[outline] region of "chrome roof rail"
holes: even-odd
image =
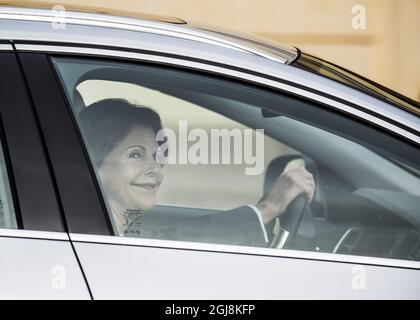
[[[268,44],[268,42],[240,37],[217,31],[214,31],[210,28],[196,27],[180,19],[174,18],[165,18],[146,15],[141,19],[104,14],[69,11],[64,11],[58,15],[57,10],[39,9],[4,6],[0,5],[0,19],[24,21],[30,21],[50,23],[59,23],[108,28],[142,32],[151,33],[175,37],[227,48],[258,56],[284,64],[289,64],[297,57],[298,53],[296,48],[275,44],[277,45]]]

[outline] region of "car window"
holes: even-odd
[[[194,207],[219,210],[225,210],[237,207],[244,203],[256,203],[261,196],[261,187],[263,183],[263,175],[247,175],[243,174],[247,166],[245,162],[240,163],[211,165],[211,163],[198,165],[188,160],[183,163],[174,163],[165,167],[165,177],[158,194],[158,204]],[[85,104],[89,105],[102,100],[123,98],[135,104],[150,107],[158,113],[162,121],[163,127],[177,133],[177,136],[181,138],[180,125],[185,124],[186,131],[201,128],[207,137],[211,137],[211,130],[227,130],[238,129],[242,131],[251,129],[240,123],[201,106],[149,88],[133,84],[103,80],[87,80],[78,85],[76,89],[82,96]],[[265,168],[272,159],[280,155],[296,154],[296,151],[284,144],[264,135],[264,155],[260,166]],[[220,183],[220,176],[226,177],[224,183]],[[234,158],[233,147],[230,156]],[[177,190],[176,194],[172,190]]]
[[[10,187],[8,178],[7,174],[6,165],[3,153],[0,147],[0,228],[15,229],[17,228],[17,225],[15,213],[13,205]]]
[[[171,240],[266,247],[416,260],[420,258],[420,209],[419,150],[408,143],[351,119],[328,111],[306,100],[219,78],[160,67],[127,63],[108,62],[99,60],[57,57],[53,60],[97,176],[116,235]]]

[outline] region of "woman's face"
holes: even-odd
[[[118,206],[118,210],[139,210],[143,211],[148,210],[154,207],[156,203],[156,195],[163,178],[162,166],[156,162],[155,156],[158,146],[153,129],[146,127],[134,127],[128,134],[115,148],[108,153],[99,169],[99,174],[104,187],[106,194],[112,205]]]

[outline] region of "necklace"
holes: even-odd
[[[116,224],[119,236],[124,236],[124,235],[127,231],[134,223],[139,224],[139,220],[142,215],[142,214],[141,210],[137,209],[125,209],[125,211],[120,213],[119,211],[115,209],[115,208],[111,202],[109,202],[109,206],[112,212],[112,215]]]

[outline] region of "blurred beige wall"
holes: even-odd
[[[68,0],[44,1],[53,4],[72,4],[91,5],[157,14],[177,16],[192,21],[229,28],[233,30],[255,33],[288,43],[361,74],[416,100],[420,100],[420,44],[418,32],[420,32],[420,0],[289,0],[130,0]],[[352,29],[352,9],[353,5],[363,5],[366,9],[366,30],[356,30]]]

